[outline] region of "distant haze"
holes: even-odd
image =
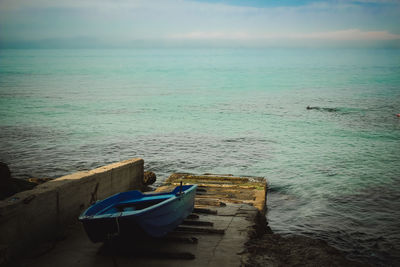
[[[380,0],[336,1],[307,1],[273,0],[269,1],[245,0],[202,0],[197,1],[181,0],[90,0],[86,1],[74,0],[57,1],[51,0],[0,0],[0,47],[5,48],[110,48],[149,47],[395,47],[400,48],[400,1]]]

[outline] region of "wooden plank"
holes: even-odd
[[[149,258],[154,259],[152,258],[161,259],[174,259],[191,260],[195,259],[195,255],[189,252],[177,252],[157,251],[149,251],[145,250],[147,251],[135,251],[133,255],[134,257],[143,258]]]
[[[195,213],[211,214],[217,215],[215,214],[217,214],[217,210],[212,210],[205,208],[197,208],[195,207],[193,211]]]
[[[258,187],[254,185],[241,185],[222,183],[210,183],[206,184],[202,183],[197,183],[198,186],[207,187],[227,188],[244,189],[252,189],[265,190],[263,189],[258,189]],[[184,181],[183,180],[183,185],[192,184],[194,183],[188,183]],[[171,183],[175,186],[176,186],[180,185],[180,183]]]
[[[211,206],[222,207],[226,206],[226,204],[222,202],[217,199],[202,199],[197,198],[196,200],[195,198],[195,203],[199,205]]]
[[[215,224],[212,222],[206,221],[190,220],[186,220],[188,219],[184,220],[182,224],[184,225],[188,225],[203,226],[212,226]]]
[[[198,243],[198,239],[195,237],[188,237],[176,236],[171,235],[164,237],[161,239],[160,239],[161,241],[170,242],[184,243],[189,244],[196,244]]]
[[[191,214],[186,218],[191,220],[195,220],[199,219],[199,215],[195,214]]]
[[[225,230],[223,229],[204,228],[192,227],[179,226],[174,230],[178,232],[183,232],[201,234],[225,234]]]

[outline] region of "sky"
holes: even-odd
[[[62,0],[0,0],[0,48],[23,48],[32,47],[45,48],[148,47],[299,47],[305,46],[384,47],[393,47],[400,48],[400,0],[338,0],[334,1],[286,0]]]

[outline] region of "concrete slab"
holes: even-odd
[[[253,229],[254,223],[254,212],[247,213],[248,217],[235,217],[235,213],[243,213],[242,207],[246,204],[229,204],[225,207],[220,207],[216,209],[219,212],[225,209],[230,210],[229,215],[204,215],[200,214],[198,220],[214,222],[214,226],[208,228],[225,230],[225,234],[193,233],[175,232],[170,234],[167,238],[150,242],[141,247],[147,253],[142,253],[134,243],[135,239],[120,251],[118,246],[127,245],[124,243],[119,244],[115,243],[112,247],[107,247],[102,244],[90,242],[85,233],[82,226],[78,223],[70,226],[66,233],[66,239],[52,244],[51,250],[42,255],[35,255],[21,260],[21,266],[28,266],[37,267],[48,266],[67,267],[94,266],[98,267],[107,266],[178,266],[240,266],[242,260],[241,253],[245,249],[244,245],[248,239],[248,233]],[[173,241],[167,239],[173,236],[183,238],[195,238],[198,240],[197,244],[189,244],[181,240]],[[194,255],[195,259],[177,259],[173,257],[185,257],[178,253],[188,253]],[[190,226],[193,228],[199,228],[203,229],[208,227],[200,227]],[[247,206],[245,210],[249,210]]]
[[[49,245],[48,250],[43,253],[36,253],[19,261],[22,266],[40,267],[45,266],[69,267],[114,266],[222,266],[241,266],[245,259],[245,243],[253,236],[259,222],[258,217],[265,209],[265,203],[260,202],[260,190],[265,194],[266,183],[258,180],[254,183],[241,177],[237,180],[232,177],[225,178],[214,183],[212,176],[208,175],[206,181],[212,187],[202,186],[195,200],[202,199],[206,195],[219,201],[218,195],[224,195],[224,205],[196,205],[194,215],[189,220],[191,225],[183,224],[164,238],[141,241],[135,240],[123,241],[116,241],[106,244],[91,243],[87,237],[82,227],[78,222],[72,225],[66,230],[65,239]],[[170,179],[172,187],[178,180]],[[249,203],[237,203],[237,200],[245,200]],[[192,175],[189,180],[195,181],[196,177]],[[157,190],[167,190],[168,186]],[[196,221],[200,222],[204,225],[196,225]],[[244,182],[247,187],[242,187]],[[213,223],[209,225],[204,222]]]

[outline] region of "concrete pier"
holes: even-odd
[[[128,242],[115,240],[104,244],[98,243],[91,243],[79,222],[76,221],[78,213],[75,218],[75,223],[68,224],[61,239],[47,243],[43,243],[29,255],[17,262],[23,266],[97,266],[217,266],[242,266],[246,261],[247,254],[245,244],[254,237],[261,233],[266,225],[265,220],[266,182],[263,178],[251,177],[236,177],[229,175],[212,175],[172,174],[163,186],[155,191],[167,191],[179,184],[199,184],[196,196],[194,212],[174,231],[161,239],[151,239],[143,240],[139,243],[132,239]],[[85,199],[89,202],[92,191],[89,190]]]
[[[136,158],[101,167],[90,171],[80,172],[58,178],[40,185],[31,190],[20,192],[0,202],[0,264],[12,258],[20,257],[20,255],[44,242],[59,239],[69,225],[76,222],[80,213],[96,200],[105,198],[115,193],[132,189],[141,189],[143,185],[143,160]]]
[[[166,184],[173,187],[179,185],[181,181],[185,184],[197,184],[199,189],[196,200],[196,205],[212,205],[212,202],[243,204],[247,204],[258,209],[259,212],[265,215],[266,203],[267,181],[262,177],[244,177],[246,176],[237,177],[230,175],[221,175],[209,174],[197,175],[181,173],[172,174],[167,180]],[[164,190],[164,187],[160,187],[157,191]]]

